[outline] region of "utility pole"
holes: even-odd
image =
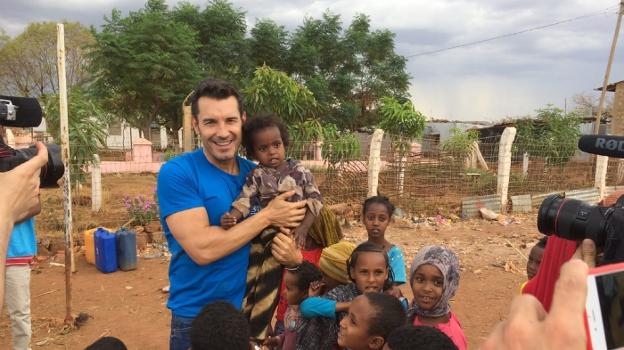
[[[608,83],[617,43],[621,25],[622,17],[624,10],[624,0],[621,0],[617,18],[616,26],[613,37],[610,53],[606,70],[603,82],[599,103],[598,110],[595,121],[594,128],[594,134],[599,134],[599,130],[601,117],[603,112]]]

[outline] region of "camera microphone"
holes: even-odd
[[[582,151],[593,154],[617,158],[624,158],[624,137],[620,136],[598,135],[582,135],[578,142],[578,148]]]
[[[9,96],[4,96],[0,95],[0,125],[11,127],[19,127],[23,128],[32,127],[36,127],[40,125],[42,120],[42,109],[37,99],[33,98]]]

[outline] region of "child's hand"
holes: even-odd
[[[236,224],[236,218],[233,216],[228,212],[227,212],[221,216],[221,226],[226,230],[232,227]]]
[[[262,347],[273,348],[280,346],[280,337],[270,336],[267,338],[266,338],[262,345],[264,346]]]
[[[308,292],[308,296],[311,297],[320,296],[321,294],[322,288],[324,287],[324,283],[321,281],[314,281],[310,283],[310,284]]]
[[[294,238],[295,244],[296,242],[297,247],[302,249],[306,247],[305,246],[307,236],[307,232],[305,232],[298,227],[297,228],[293,230]]]
[[[393,286],[386,290],[385,293],[389,295],[393,296],[397,298],[401,298],[403,296],[401,291],[399,287],[397,285],[393,285]]]

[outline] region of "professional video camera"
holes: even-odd
[[[538,230],[542,233],[548,235],[554,234],[563,238],[574,240],[592,239],[601,251],[603,247],[604,255],[600,264],[607,264],[624,261],[624,196],[620,197],[613,207],[604,207],[587,203],[580,200],[566,198],[560,195],[550,195],[541,204],[538,214]],[[624,137],[601,135],[583,135],[578,142],[579,149],[588,153],[617,158],[624,158]]]
[[[42,117],[42,110],[36,98],[32,98],[5,96],[0,96],[0,125],[12,127],[35,127],[41,124]],[[48,151],[48,164],[41,169],[41,187],[57,187],[57,181],[63,176],[64,170],[64,166],[60,154],[60,146],[52,144],[46,144]],[[37,149],[33,146],[28,148],[17,150],[11,148],[4,143],[0,136],[0,172],[6,172],[27,161],[37,154]]]

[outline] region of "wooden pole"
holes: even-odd
[[[616,25],[611,46],[610,53],[604,79],[599,102],[598,111],[595,118],[594,130],[594,134],[599,134],[600,128],[600,122],[604,107],[608,83],[613,60],[614,58],[617,42],[621,25],[622,15],[624,11],[624,0],[621,0],[617,18]],[[597,156],[596,159],[595,187],[599,188],[599,194],[600,198],[603,198],[605,194],[606,182],[606,176],[608,164],[608,157],[602,156]]]
[[[594,134],[599,134],[600,121],[603,111],[609,78],[614,57],[618,38],[621,25],[622,15],[624,11],[624,0],[621,0],[615,29],[611,46],[610,53],[606,70],[604,78],[599,102],[598,111],[595,121],[594,128]]]
[[[194,148],[193,138],[192,121],[192,112],[190,102],[189,100],[192,95],[195,92],[193,91],[188,94],[183,103],[183,143],[182,148],[184,152],[191,152]]]
[[[65,321],[67,325],[73,323],[72,311],[72,291],[71,274],[75,269],[73,257],[72,216],[71,182],[70,175],[71,170],[70,163],[68,120],[67,94],[65,64],[64,25],[58,22],[57,27],[57,63],[58,71],[59,93],[60,128],[62,157],[65,169],[63,186],[64,198],[64,218],[65,230],[64,234],[65,242],[65,276],[66,298],[66,314]]]
[[[512,147],[516,132],[516,128],[512,127],[506,127],[502,133],[499,145],[498,170],[497,179],[497,194],[500,195],[501,207],[501,212],[505,211],[507,206],[508,198],[507,199],[511,167]]]
[[[375,196],[378,195],[379,174],[381,167],[381,162],[380,155],[384,132],[382,129],[376,129],[373,134],[371,140],[369,156],[368,167],[368,190],[367,197]]]

